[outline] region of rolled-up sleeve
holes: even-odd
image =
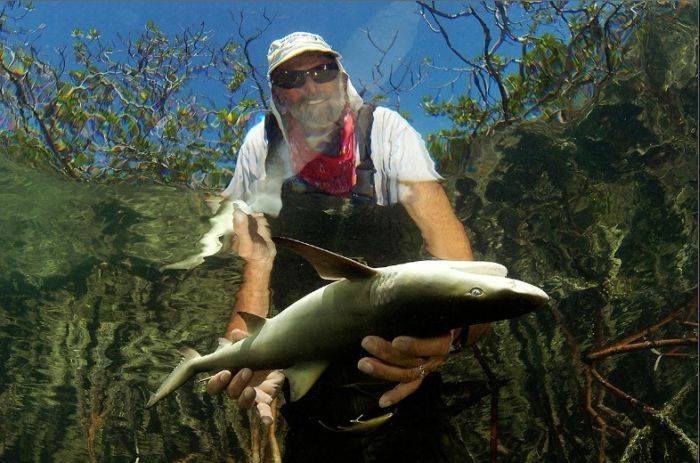
[[[248,202],[253,191],[253,185],[257,180],[265,177],[265,159],[267,152],[267,142],[264,130],[264,122],[260,122],[251,128],[247,134],[239,151],[233,176],[228,186],[222,193],[223,196],[235,200],[242,200]]]
[[[371,137],[372,158],[375,165],[375,190],[379,204],[386,205],[397,202],[403,194],[406,183],[430,181],[436,181],[441,179],[428,152],[424,141],[420,134],[397,112],[384,108],[378,107],[374,113],[374,119]]]

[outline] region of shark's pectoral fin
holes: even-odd
[[[197,351],[192,348],[185,346],[178,348],[178,350],[184,358],[184,361],[189,361],[193,359],[201,357],[201,356]]]
[[[220,337],[219,339],[218,337],[218,345],[216,351],[228,347],[233,344],[235,342],[229,339]]]
[[[372,277],[377,274],[376,270],[370,267],[338,254],[326,250],[294,239],[282,237],[272,237],[273,241],[278,245],[284,246],[304,257],[316,270],[321,278],[328,280],[339,280],[344,278],[350,280],[354,280]]]
[[[253,314],[248,312],[240,311],[235,312],[243,319],[246,324],[249,333],[254,333],[261,329],[264,324],[266,323],[267,319],[258,315]]]
[[[286,369],[284,373],[290,385],[290,400],[293,402],[302,398],[311,388],[328,366],[330,362],[326,361],[313,361],[309,362],[303,362]]]

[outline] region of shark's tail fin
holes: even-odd
[[[171,373],[161,385],[155,393],[151,396],[145,408],[149,408],[181,386],[197,372],[192,367],[192,362],[202,356],[193,349],[188,347],[184,347],[179,350],[184,358]]]

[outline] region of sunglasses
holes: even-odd
[[[333,81],[338,76],[339,70],[338,64],[334,62],[332,63],[325,63],[313,68],[303,71],[286,70],[277,72],[271,78],[271,83],[275,86],[286,89],[300,88],[305,84],[307,76],[312,78],[314,82],[321,84]]]

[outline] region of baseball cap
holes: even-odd
[[[267,73],[268,79],[271,74],[279,65],[288,60],[305,52],[312,51],[317,51],[327,53],[339,58],[340,54],[332,49],[330,45],[320,36],[312,33],[304,32],[294,32],[280,39],[273,41],[270,45],[267,56],[268,62],[268,71]]]

